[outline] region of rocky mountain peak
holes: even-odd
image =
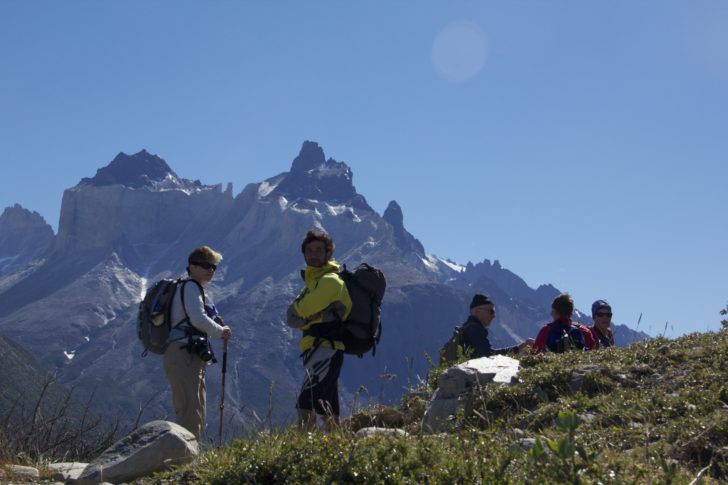
[[[37,212],[26,209],[17,203],[12,206],[6,208],[0,216],[0,224],[5,225],[11,224],[19,226],[35,226],[42,227],[47,226],[45,219]]]
[[[14,206],[6,208],[0,216],[0,241],[14,233],[13,235],[21,235],[24,233],[35,233],[53,238],[53,231],[42,216],[37,212],[26,209],[16,203]]]
[[[132,188],[154,187],[162,183],[168,184],[173,187],[178,187],[191,184],[190,182],[179,178],[176,174],[163,159],[144,150],[132,155],[121,152],[105,167],[98,169],[95,177],[82,179],[80,185],[104,186],[115,185],[121,185]],[[201,185],[196,180],[192,185]]]
[[[39,213],[25,209],[19,203],[6,208],[0,217],[0,257],[36,256],[49,248],[54,236],[53,230]]]
[[[326,162],[325,154],[322,148],[315,142],[306,140],[304,142],[298,155],[293,161],[291,168],[291,173],[304,173],[313,170],[322,165]]]
[[[353,174],[349,166],[332,158],[326,159],[323,149],[315,142],[305,140],[298,155],[292,163],[291,170],[271,193],[275,195],[281,195],[290,200],[301,199],[308,199],[338,203],[350,203],[361,206],[366,204],[353,185]]]

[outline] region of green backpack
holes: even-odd
[[[443,346],[439,351],[440,357],[440,364],[441,366],[447,363],[452,363],[456,361],[461,351],[461,337],[463,326],[456,326],[451,337]]]

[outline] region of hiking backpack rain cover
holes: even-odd
[[[382,272],[366,263],[362,263],[352,271],[348,271],[345,265],[343,270],[338,273],[346,286],[352,302],[352,309],[347,319],[342,322],[342,341],[345,347],[345,353],[361,356],[370,350],[374,356],[381,334],[381,306],[386,287],[386,280]]]
[[[463,352],[459,349],[461,342],[463,326],[456,326],[451,337],[442,347],[439,351],[440,357],[440,364],[441,366],[447,363],[450,364],[454,363]]]
[[[164,354],[168,344],[168,339],[172,328],[171,321],[171,313],[172,301],[178,286],[184,281],[181,279],[162,279],[149,289],[139,305],[138,328],[138,336],[145,349],[143,355],[150,351],[157,354]]]

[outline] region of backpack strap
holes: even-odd
[[[185,285],[190,281],[195,283],[199,289],[201,293],[203,300],[203,304],[207,303],[206,302],[206,296],[204,290],[200,284],[200,283],[193,279],[186,279],[181,283],[180,292],[181,301],[183,310],[185,317],[179,322],[172,327],[175,328],[186,322],[190,322],[189,314],[186,309],[185,300],[185,291],[184,293]]]
[[[320,346],[323,341],[328,341],[332,349],[336,350],[335,339],[340,338],[341,327],[340,326],[340,321],[334,321],[332,322],[325,322],[312,325],[312,327],[303,331],[303,336],[310,336],[314,337],[314,343],[312,347],[301,354],[304,359],[304,366],[313,354]]]
[[[189,278],[182,281],[178,288],[180,292],[180,297],[185,317],[174,325],[173,329],[179,328],[184,330],[184,336],[176,339],[173,341],[178,341],[184,339],[188,342],[180,347],[189,349],[191,345],[191,339],[196,329],[191,325],[189,315],[186,309],[185,298],[185,285],[191,281],[195,283],[200,290],[203,300],[203,305],[206,301],[205,293],[201,285],[194,279]],[[184,325],[186,323],[189,325]]]

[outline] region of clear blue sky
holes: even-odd
[[[120,151],[132,153],[144,148],[165,158],[179,175],[208,183],[233,182],[236,194],[247,184],[286,171],[304,139],[318,141],[328,155],[352,166],[356,187],[380,214],[392,198],[402,205],[406,226],[432,253],[461,262],[498,259],[534,287],[547,281],[574,294],[579,308],[588,309],[592,300],[605,297],[613,304],[616,322],[634,325],[642,311],[641,330],[672,335],[721,327],[719,311],[728,301],[726,197],[728,182],[728,3],[721,1],[478,1],[262,2],[102,1],[44,1],[6,0],[0,3],[0,162],[3,174],[2,207],[17,203],[39,212],[57,229],[62,192],[106,164]]]

